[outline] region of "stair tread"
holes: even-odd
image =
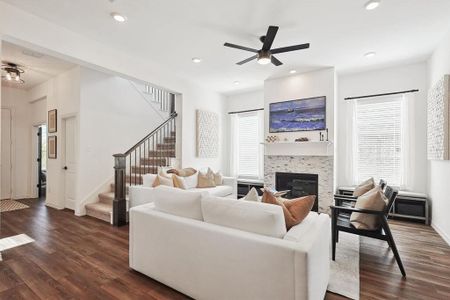
[[[103,197],[108,198],[112,200],[114,199],[115,195],[115,193],[111,191],[112,192],[109,192],[99,193],[99,197]],[[129,200],[128,194],[126,197],[126,200]]]

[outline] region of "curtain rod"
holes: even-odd
[[[238,111],[230,112],[227,114],[233,114],[244,113],[257,111],[264,110],[264,108],[260,108],[256,109],[248,110]]]
[[[418,92],[420,90],[416,89],[411,90],[402,91],[387,93],[379,94],[367,95],[363,96],[349,97],[343,99],[345,100],[351,100],[367,98],[377,97],[393,95],[401,94]]]

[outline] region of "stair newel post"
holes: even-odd
[[[113,202],[113,226],[121,226],[126,224],[126,154],[116,154],[113,155],[115,162],[114,168],[115,172],[115,194]]]

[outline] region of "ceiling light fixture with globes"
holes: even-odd
[[[365,5],[365,9],[368,10],[373,10],[375,9],[380,5],[381,1],[379,0],[372,0],[368,2]]]
[[[19,84],[23,84],[26,82],[21,78],[21,74],[25,73],[23,69],[19,67],[19,65],[9,62],[2,62],[1,69],[5,75],[2,75],[2,79],[8,82],[11,82]]]

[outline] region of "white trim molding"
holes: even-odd
[[[440,227],[436,223],[432,222],[431,226],[443,239],[450,247],[450,236],[447,235],[444,230]]]

